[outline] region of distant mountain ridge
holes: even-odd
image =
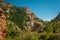
[[[60,21],[60,12],[55,19],[56,21]]]
[[[57,16],[53,19],[51,20],[56,22],[60,21],[60,11]]]

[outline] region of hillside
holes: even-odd
[[[36,16],[29,8],[25,6],[26,7],[20,7],[22,6],[19,7],[9,3],[5,2],[4,2],[1,0],[0,1],[0,40],[60,40],[60,12],[57,16],[57,18],[56,16],[53,20],[49,21],[44,21]]]
[[[52,21],[60,21],[60,11],[58,14]]]
[[[17,32],[21,32],[23,35],[24,31],[30,32],[30,31],[37,31],[37,30],[40,30],[43,31],[43,29],[40,28],[43,28],[43,26],[42,26],[42,20],[39,19],[39,18],[37,18],[34,14],[34,13],[30,11],[30,9],[28,7],[17,7],[13,5],[8,3],[10,3],[2,2],[2,1],[0,1],[0,21],[2,21],[1,25],[2,25],[2,28],[1,29],[4,28],[3,31],[0,31],[2,32],[5,31],[5,33],[4,33],[5,37],[7,34],[6,32],[10,33],[8,32],[17,31]],[[5,25],[3,26],[3,25]],[[41,21],[41,22],[40,21]],[[4,28],[5,27],[5,28]],[[2,35],[3,35],[3,34]],[[2,36],[1,37],[2,37]]]

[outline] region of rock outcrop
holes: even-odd
[[[36,17],[33,13],[32,11],[31,13],[31,10],[29,8],[25,7],[24,8],[26,12],[26,22],[25,22],[28,28],[26,28],[28,31],[32,31],[31,30],[36,31],[41,30],[42,31],[43,30],[43,26],[41,24],[43,23],[40,23],[37,19],[36,21]],[[28,29],[29,29],[29,30],[28,30]]]
[[[2,38],[6,36],[6,20],[5,19],[7,18],[5,18],[3,10],[0,8],[0,40],[2,40]]]

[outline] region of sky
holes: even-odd
[[[27,6],[36,16],[45,21],[49,21],[57,16],[60,11],[60,0],[4,0],[2,1],[8,2],[14,5],[19,6]]]

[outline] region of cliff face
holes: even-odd
[[[5,19],[7,18],[5,18],[3,10],[0,8],[0,40],[4,37],[6,36],[6,20]]]

